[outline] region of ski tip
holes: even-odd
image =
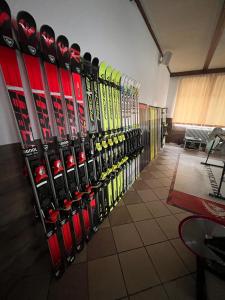
[[[5,20],[11,19],[11,11],[9,7],[9,6],[5,0],[1,0],[0,3],[0,16],[1,22],[3,19],[3,22],[0,23],[1,25],[4,24],[4,19]]]
[[[93,65],[97,67],[99,67],[99,59],[96,57],[94,57],[92,61],[92,65]]]
[[[111,78],[112,82],[114,82],[116,78],[118,71],[117,69],[113,69],[112,71],[112,75]]]
[[[16,48],[16,44],[13,38],[12,29],[11,16],[11,12],[9,7],[7,3],[3,0],[1,1],[0,2],[0,44],[4,46],[6,46],[10,48]]]
[[[111,65],[107,65],[106,69],[111,72],[113,71],[113,69]]]
[[[122,74],[119,70],[116,75],[116,80],[121,80]]]
[[[106,61],[102,61],[101,63],[100,61],[100,67],[103,66],[107,67],[105,66],[107,66],[107,62]]]
[[[107,64],[105,61],[102,61],[99,66],[99,77],[103,79],[106,79],[106,73],[105,75]]]
[[[40,35],[44,34],[48,34],[50,37],[54,38],[55,41],[55,33],[52,27],[48,25],[45,24],[41,26],[40,29]]]
[[[106,79],[109,81],[111,81],[111,78],[113,69],[109,64],[106,68],[105,73],[106,71]]]
[[[121,85],[121,83],[122,73],[119,71],[118,70],[116,77],[116,79],[115,80],[117,85]]]
[[[38,41],[37,38],[36,23],[32,15],[29,13],[25,11],[20,11],[17,15],[16,22],[17,20],[17,31],[18,41],[20,45],[21,51],[28,54],[33,56],[37,56],[39,51]]]
[[[31,25],[35,30],[36,32],[36,24],[35,20],[31,14],[25,11],[19,11],[17,15],[17,24],[21,26],[23,26],[24,30],[26,30],[27,34],[31,35],[32,31],[31,30]]]
[[[81,50],[79,45],[77,43],[73,43],[70,48],[74,50],[75,50],[75,51],[80,53]]]
[[[91,58],[92,58],[90,53],[89,52],[85,52],[83,56],[83,59],[87,61],[91,62]]]
[[[128,76],[125,74],[121,74],[121,85],[123,86],[127,85],[128,81]]]
[[[59,43],[63,43],[64,46],[69,47],[69,42],[66,36],[64,35],[59,35],[56,40],[57,45]]]
[[[68,70],[70,69],[70,59],[69,46],[69,42],[66,36],[62,35],[59,35],[56,40],[56,53],[58,62],[60,67],[62,67]]]
[[[40,46],[41,52],[43,56],[44,60],[45,60],[50,63],[55,64],[56,64],[56,56],[55,37],[55,33],[53,29],[48,25],[42,25],[40,29]]]
[[[104,61],[103,60],[100,64],[99,68],[99,72],[100,76],[104,76],[103,75],[105,72],[107,65],[108,64]]]

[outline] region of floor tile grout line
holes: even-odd
[[[109,221],[111,233],[113,237],[114,242],[117,252],[116,254],[119,264],[123,279],[126,292],[127,296],[129,295],[127,286],[126,285],[125,277],[123,271],[120,259],[118,252],[118,250],[116,244],[114,235],[112,230],[111,221],[109,217]]]
[[[121,270],[123,277],[127,295],[129,295],[126,285],[125,277],[124,276],[122,267],[119,255],[121,253],[128,252],[133,250],[142,248],[144,247],[147,254],[155,269],[155,268],[154,264],[147,251],[145,247],[149,245],[144,245],[141,247],[131,249],[124,251],[118,252],[116,245],[114,236],[112,230],[112,229],[114,226],[112,226],[110,218],[109,219],[109,225],[113,238],[116,250],[117,250],[117,252],[116,254],[118,258]],[[137,228],[135,224],[136,222],[140,222],[146,220],[158,219],[152,215],[153,218],[150,219],[150,218],[137,221],[134,221],[134,220],[129,223],[121,224],[122,225],[129,224],[133,223],[143,244],[145,244],[144,243]],[[146,209],[151,213],[147,206],[146,207],[146,202],[144,202],[140,196],[139,196]],[[125,207],[127,208],[128,205],[133,205],[131,204],[126,204],[126,202],[124,202]],[[161,200],[160,201],[165,199],[160,199],[157,195],[155,196],[159,199],[155,201]],[[155,194],[153,189],[150,186],[150,190]],[[135,189],[134,190],[136,193],[141,190]],[[111,255],[103,256],[106,257],[113,256],[113,254]],[[160,284],[156,286],[163,286],[163,283]],[[173,214],[170,210],[170,215],[174,215]],[[123,298],[119,298],[119,299],[123,299],[126,297],[121,297]],[[142,291],[138,291],[136,294],[141,292]],[[163,185],[162,183],[162,187],[166,187]],[[169,241],[169,239],[167,236],[167,240]],[[155,270],[157,274],[158,274],[157,270]],[[161,282],[160,278],[158,275],[160,282]],[[128,211],[128,212],[130,216],[129,209]],[[161,228],[159,224],[157,225]],[[119,226],[120,225],[115,225],[115,226]],[[155,243],[153,244],[157,244],[159,243]],[[144,289],[146,290],[150,289],[148,288],[149,289]],[[160,178],[155,178],[158,179]],[[163,204],[165,205],[164,202]],[[101,258],[103,258],[102,256]],[[132,295],[131,293],[130,295]]]
[[[89,278],[89,266],[88,261],[89,263],[88,257],[87,255],[87,264],[86,262],[87,267],[86,265],[87,271],[86,269],[87,277],[87,282],[88,290],[87,288],[88,292],[87,290],[88,300],[90,299],[90,293]]]
[[[159,221],[158,220],[158,219],[172,216],[176,219],[177,222],[179,220],[172,214],[170,215],[164,216],[155,218],[155,219],[157,223],[161,229],[165,234],[168,238],[169,239],[174,239],[180,236],[178,235],[177,237],[169,238],[165,231],[163,229],[160,225]]]
[[[48,289],[46,297],[46,300],[48,300],[50,296],[50,287],[52,283],[53,279],[53,276],[51,276],[49,280]]]
[[[155,217],[148,207],[147,208],[150,212],[152,215],[154,219],[165,216],[169,216],[168,215],[164,215],[156,217]],[[172,212],[164,205],[167,209],[170,216],[171,214],[172,216]],[[159,202],[157,201],[152,201],[149,203],[155,202]],[[160,202],[162,202],[161,200]],[[162,204],[164,204],[163,202]]]
[[[150,262],[151,262],[154,269],[160,282],[161,282],[161,281],[158,271],[157,271],[155,266],[152,260],[152,259],[148,253],[148,252],[145,245],[144,246],[144,241],[143,241],[141,236],[135,223],[134,225],[138,233],[140,238],[141,238],[141,240],[143,243],[145,250],[146,253],[149,258]]]
[[[147,291],[150,290],[151,290],[157,287],[163,287],[163,283],[159,283],[159,284],[154,285],[145,289],[143,289],[134,293],[129,294],[129,297],[131,297]],[[155,300],[157,300],[156,298]]]
[[[159,272],[158,271],[153,261],[146,248],[147,247],[143,247],[145,248],[145,251],[147,255],[149,258],[150,262],[151,262],[153,267],[155,271],[155,273],[156,273],[160,283],[162,284],[162,283]]]
[[[172,240],[177,240],[177,239],[181,241],[182,242],[180,237],[176,239],[173,239],[169,240],[170,243],[172,247],[173,247],[177,254],[179,256],[188,272],[191,273],[191,272],[188,268],[186,264],[186,263],[182,257],[179,252],[174,245],[173,246]],[[190,252],[191,254],[191,251]],[[194,254],[193,255],[194,257]]]

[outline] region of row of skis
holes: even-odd
[[[0,66],[15,118],[18,131],[30,180],[34,194],[36,212],[42,223],[46,236],[52,263],[53,271],[56,277],[62,276],[66,266],[74,261],[76,252],[82,250],[85,241],[89,240],[94,232],[98,231],[98,226],[118,202],[139,174],[139,155],[141,151],[141,132],[138,126],[138,84],[103,62],[99,64],[98,58],[91,59],[90,53],[85,53],[81,58],[79,44],[73,44],[69,47],[68,39],[61,34],[55,41],[55,35],[53,29],[47,25],[42,25],[38,36],[34,18],[28,13],[24,11],[19,12],[15,21],[11,21],[11,13],[8,5],[5,1],[0,0]],[[22,59],[26,72],[25,76],[30,84],[30,97],[25,97],[18,60]],[[33,131],[33,118],[29,116],[28,107],[34,107],[40,135],[40,141],[34,140]]]

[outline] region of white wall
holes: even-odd
[[[167,96],[166,107],[168,108],[168,112],[167,115],[169,118],[173,118],[174,111],[176,102],[176,98],[178,86],[180,81],[180,77],[171,77],[169,83],[168,95]]]
[[[34,17],[37,23],[38,28],[43,24],[47,24],[53,27],[57,37],[60,33],[66,35],[71,43],[76,42],[80,45],[83,52],[88,51],[94,56],[98,56],[100,60],[105,60],[112,65],[141,83],[140,97],[140,101],[157,106],[165,107],[169,83],[169,74],[166,67],[158,64],[158,51],[153,40],[150,35],[142,17],[139,12],[134,1],[124,0],[63,0],[59,1],[53,0],[7,0],[13,16],[16,16],[17,12],[21,10],[25,10],[31,13]],[[7,102],[7,97],[0,78],[0,85],[1,101],[4,107],[0,109],[0,145],[17,141],[17,136],[12,121],[12,117]]]

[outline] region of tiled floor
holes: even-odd
[[[48,288],[48,292],[42,292],[43,298],[40,298],[40,292],[38,287],[41,274],[37,274],[37,293],[33,294],[32,299],[65,300],[109,300],[117,299],[146,300],[150,299],[159,300],[195,300],[195,259],[192,253],[188,251],[181,241],[178,234],[178,225],[181,220],[190,214],[180,209],[167,205],[166,200],[176,166],[176,161],[180,150],[175,151],[168,147],[149,165],[142,172],[140,178],[127,193],[110,215],[100,226],[99,230],[81,253],[77,255],[76,263],[69,267],[64,276],[58,281],[46,279],[45,283]],[[222,283],[215,282],[221,287]],[[217,299],[213,297],[209,300]]]
[[[82,284],[79,289],[83,289],[82,298],[79,292],[69,290],[67,299],[85,299],[95,300],[126,299],[153,299],[157,300],[180,299],[194,299],[194,279],[192,274],[195,270],[195,260],[193,256],[183,245],[178,236],[178,228],[179,220],[185,217],[187,213],[180,209],[167,205],[166,201],[176,165],[177,152],[163,151],[159,157],[143,170],[140,178],[126,194],[118,207],[115,208],[101,226],[98,232],[89,243],[85,252],[78,255],[78,262],[69,269],[79,269],[75,273],[81,272],[82,277]],[[59,299],[56,294],[51,291],[55,289],[51,286],[48,299]],[[63,282],[68,279],[68,275],[60,280],[59,285],[64,286]],[[81,279],[74,277],[74,282]],[[187,285],[183,288],[186,281]]]

